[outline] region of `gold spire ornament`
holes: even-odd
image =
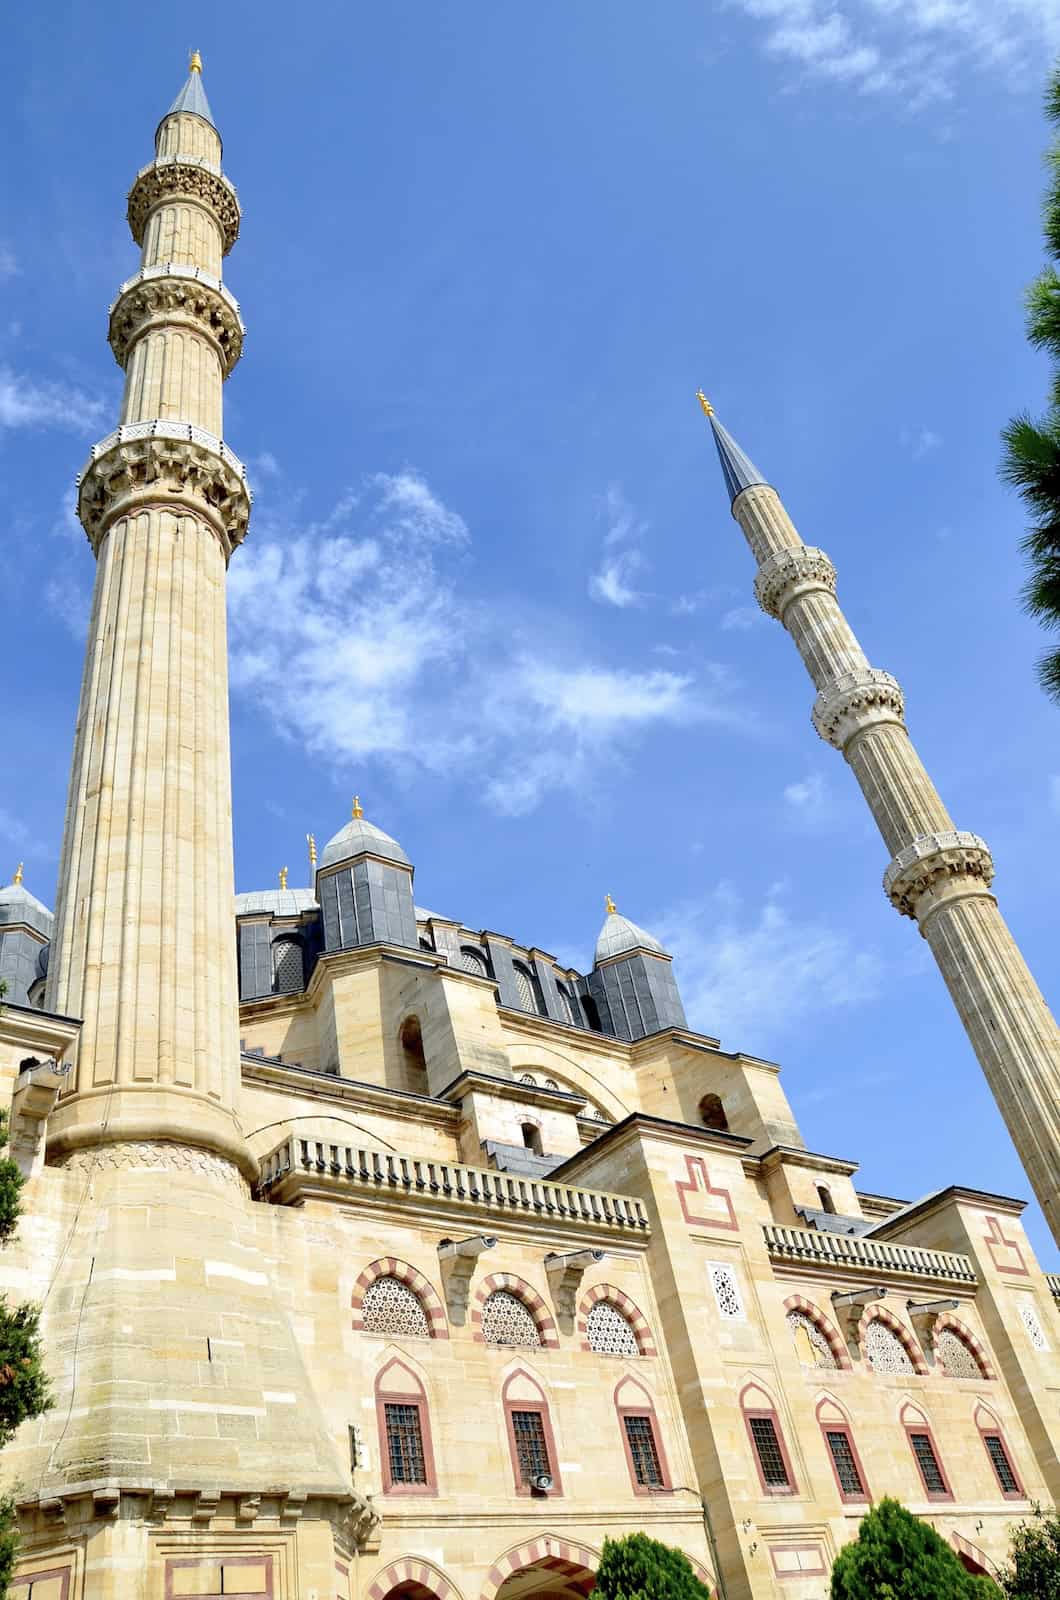
[[[310,867],[315,870],[317,863],[317,848],[314,833],[307,833],[305,837],[308,849]]]
[[[359,796],[355,795],[352,808],[352,820],[360,820],[364,814],[360,801]]]
[[[279,886],[281,890],[287,890],[287,882],[288,870],[287,866],[285,866],[279,870]]]
[[[709,418],[714,415],[714,409],[701,388],[699,389],[696,396],[705,415]]]
[[[605,897],[605,906],[607,914],[614,914],[617,912],[617,908],[610,894],[606,894]]]
[[[189,72],[202,73],[203,67],[202,59],[198,50],[194,50],[190,53],[189,64]]]
[[[22,885],[24,873],[24,862],[19,862],[13,878],[13,885],[17,886]]]

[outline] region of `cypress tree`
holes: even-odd
[[[1036,420],[1026,412],[1017,415],[1003,431],[1002,478],[1018,490],[1032,518],[1022,546],[1029,559],[1030,573],[1023,592],[1025,608],[1048,629],[1060,628],[1060,277],[1053,265],[1047,265],[1029,287],[1026,297],[1028,342],[1049,354],[1054,369],[1046,412]],[[1060,258],[1060,137],[1056,137],[1046,156],[1050,176],[1044,204],[1044,236],[1047,253],[1054,261]],[[1047,694],[1060,703],[1060,648],[1053,648],[1038,663],[1039,681]],[[1046,117],[1060,130],[1060,68],[1050,80],[1045,99]]]
[[[862,1519],[857,1538],[841,1550],[832,1569],[830,1600],[992,1600],[1002,1600],[999,1589],[987,1578],[969,1574],[948,1544],[930,1525],[908,1511],[894,1499],[884,1498]]]
[[[594,1600],[656,1600],[709,1600],[709,1592],[697,1578],[687,1557],[680,1551],[639,1532],[615,1540],[605,1539],[594,1591]]]

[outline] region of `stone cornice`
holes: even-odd
[[[202,206],[210,212],[219,227],[222,238],[222,254],[228,253],[238,237],[240,222],[240,208],[235,189],[219,167],[206,159],[183,156],[169,156],[155,159],[137,173],[128,197],[127,219],[136,245],[142,245],[148,216],[160,205],[183,200]]]
[[[577,1027],[542,1015],[498,1004],[498,1013],[506,1029],[529,1039],[554,1042],[564,1040],[592,1053],[614,1055],[616,1052],[627,1057],[631,1047],[630,1043],[596,1031]]]
[[[839,1158],[816,1154],[803,1148],[785,1145],[774,1145],[755,1158],[748,1158],[748,1163],[753,1160],[763,1175],[782,1167],[793,1166],[844,1176],[852,1176],[859,1168],[859,1163],[847,1161]]]
[[[920,1221],[939,1210],[955,1204],[967,1204],[1018,1217],[1026,1210],[1027,1201],[997,1195],[956,1185],[952,1185],[904,1207],[899,1211],[876,1222],[867,1237],[884,1239],[892,1227],[900,1229],[912,1221]]]
[[[685,1149],[691,1145],[742,1158],[753,1141],[748,1137],[667,1120],[642,1113],[632,1113],[621,1121],[608,1127],[604,1126],[596,1139],[582,1151],[573,1155],[551,1174],[552,1181],[566,1181],[575,1175],[588,1159],[595,1160],[604,1149],[612,1150],[646,1138]]]
[[[245,332],[237,302],[220,280],[197,268],[172,262],[144,268],[122,285],[110,312],[108,339],[117,363],[124,368],[135,340],[160,321],[169,326],[184,326],[208,339],[216,350],[226,379],[240,358]]]
[[[122,425],[94,446],[88,463],[78,478],[78,515],[96,555],[109,527],[119,517],[148,506],[187,511],[207,522],[216,534],[227,559],[246,534],[251,502],[244,466],[218,437],[188,422],[155,420]]]
[[[280,1092],[313,1098],[332,1104],[380,1113],[419,1125],[433,1124],[455,1134],[460,1122],[460,1113],[456,1107],[433,1098],[284,1063],[260,1059],[244,1053],[241,1058],[243,1082]]]
[[[0,1005],[0,1042],[43,1053],[60,1061],[65,1052],[77,1038],[82,1025],[81,1021],[2,1001]]]
[[[503,1078],[472,1069],[463,1072],[440,1090],[438,1098],[457,1104],[469,1093],[479,1092],[498,1098],[563,1110],[571,1110],[588,1103],[590,1096],[558,1089],[550,1089],[540,1085],[523,1083],[516,1079]],[[597,1128],[603,1124],[593,1123]]]

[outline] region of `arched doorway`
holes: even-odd
[[[595,1571],[598,1559],[596,1552],[557,1537],[544,1536],[505,1554],[494,1565],[483,1588],[481,1600],[586,1600],[595,1584]]]
[[[415,1557],[405,1557],[391,1564],[374,1579],[367,1590],[367,1600],[459,1600],[458,1591],[445,1574],[428,1562]]]
[[[951,1534],[951,1542],[965,1570],[974,1575],[983,1575],[996,1580],[997,1570],[985,1552],[953,1530]]]

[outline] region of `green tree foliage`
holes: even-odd
[[[1048,1512],[1035,1505],[1033,1521],[1019,1523],[1012,1533],[1010,1558],[999,1579],[1005,1600],[1060,1600],[1060,1516],[1054,1511]]]
[[[884,1498],[862,1519],[857,1538],[841,1550],[832,1570],[830,1600],[1001,1600],[999,1589],[987,1578],[969,1574],[948,1544],[929,1524],[912,1514],[893,1499]]]
[[[1047,266],[1029,287],[1026,298],[1028,342],[1052,357],[1053,377],[1046,413],[1036,420],[1024,412],[1014,418],[1003,431],[1002,477],[1019,491],[1032,518],[1023,544],[1029,560],[1030,572],[1024,591],[1025,608],[1049,629],[1060,628],[1060,277],[1052,266]],[[1060,136],[1047,151],[1049,181],[1044,204],[1044,239],[1049,256],[1060,260]],[[1060,648],[1048,651],[1039,661],[1039,678],[1045,692],[1060,702]],[[1046,118],[1060,130],[1060,68],[1050,80],[1045,101]]]
[[[687,1557],[680,1551],[640,1533],[634,1533],[616,1540],[605,1539],[594,1591],[595,1600],[708,1600],[709,1592],[697,1578]]]

